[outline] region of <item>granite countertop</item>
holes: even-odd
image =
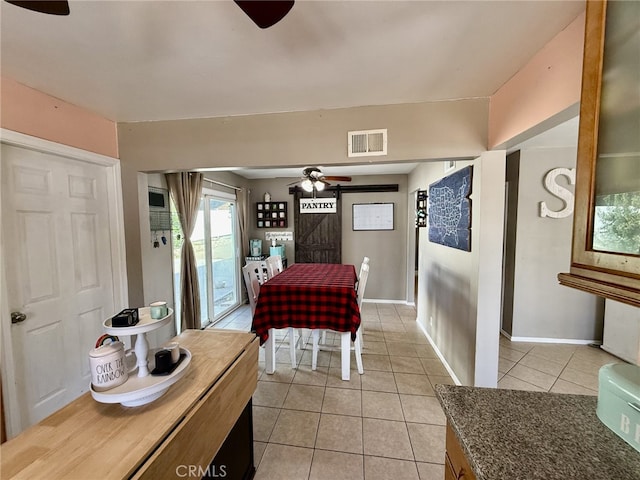
[[[593,480],[640,480],[640,454],[601,422],[596,415],[597,397],[591,396],[443,385],[435,385],[435,391],[447,418],[478,480],[566,480],[570,479]]]

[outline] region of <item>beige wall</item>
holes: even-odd
[[[407,229],[407,175],[388,175],[384,176],[354,176],[351,182],[342,182],[346,185],[397,184],[399,191],[383,193],[347,193],[342,195],[342,262],[359,266],[365,255],[370,257],[371,272],[368,280],[365,299],[389,300],[403,302],[406,297],[406,270],[397,266],[404,265],[406,257]],[[294,233],[294,241],[277,242],[285,246],[287,260],[290,265],[295,261],[295,233],[294,228],[295,216],[293,196],[289,194],[289,184],[299,181],[299,177],[251,180],[249,184],[250,198],[249,238],[258,238],[263,240],[263,253],[268,253],[269,243],[265,238],[266,232],[287,231]],[[393,231],[352,231],[352,203],[370,203],[373,202],[394,202],[394,215],[395,223]],[[273,201],[282,201],[288,203],[288,228],[257,228],[255,216],[256,202],[263,201],[265,192],[269,192]]]
[[[236,117],[158,122],[143,122],[118,125],[127,242],[127,262],[130,298],[143,301],[143,268],[141,256],[139,229],[135,230],[133,225],[139,225],[137,172],[203,169],[215,167],[258,167],[319,165],[417,160],[428,158],[473,157],[485,150],[487,132],[488,98],[458,101],[345,109]],[[372,128],[388,128],[388,155],[354,160],[347,157],[347,131]],[[367,297],[405,300],[406,272],[405,261],[398,271],[399,282],[394,284],[390,294],[384,295],[372,276],[367,288]],[[275,200],[276,189],[291,181],[275,180],[275,184],[267,181],[261,189],[253,182],[250,210],[268,187]],[[397,218],[406,217],[406,189],[403,197],[397,196],[398,205],[402,206]],[[395,239],[388,244],[398,251],[406,251],[406,232],[402,231],[402,245],[396,246]],[[357,246],[352,246],[349,239],[344,247],[350,256],[359,257]],[[286,255],[294,256],[288,245]],[[352,257],[343,257],[344,262]],[[361,259],[352,262],[360,264]]]
[[[562,167],[575,169],[577,150],[577,137],[573,140],[576,146],[561,148],[540,148],[522,149],[520,157],[520,175],[518,191],[517,220],[515,245],[510,245],[506,248],[515,248],[514,288],[512,336],[519,340],[534,341],[541,339],[555,339],[568,341],[597,342],[602,340],[604,305],[603,299],[594,295],[559,285],[556,274],[568,270],[571,262],[571,251],[573,215],[563,218],[539,217],[539,203],[544,200],[550,210],[559,211],[564,207],[563,201],[549,193],[544,186],[544,177],[552,169]],[[574,188],[565,177],[558,177],[558,183],[573,193]]]
[[[140,171],[179,169],[186,170],[208,167],[261,167],[321,165],[398,161],[430,158],[473,157],[486,149],[487,137],[488,98],[445,102],[363,107],[343,109],[173,121],[128,123],[118,125],[119,142],[122,161],[133,164]],[[388,128],[388,155],[355,159],[347,157],[347,131]]]
[[[62,144],[116,158],[118,157],[118,146],[116,126],[114,122],[99,116],[94,113],[63,101],[26,86],[6,77],[1,77],[0,110],[0,124],[2,128],[18,132]]]
[[[427,228],[422,228],[419,237],[418,254],[419,272],[417,296],[417,320],[429,335],[459,381],[464,385],[495,386],[497,381],[498,341],[499,337],[502,245],[502,228],[504,204],[504,178],[505,152],[487,152],[473,161],[460,161],[456,163],[456,170],[473,164],[471,253],[429,242]],[[409,175],[409,192],[418,189],[427,189],[429,185],[445,176],[442,163],[424,163]]]
[[[556,124],[577,115],[577,105],[580,100],[580,96],[585,20],[583,12],[565,29],[557,35],[491,97],[488,143],[489,149],[502,148],[512,146],[523,140],[522,136],[528,137],[541,132],[540,126],[548,120],[557,116]]]

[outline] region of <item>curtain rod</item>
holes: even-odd
[[[242,190],[242,188],[231,185],[204,177],[203,176],[203,181],[204,181],[218,185],[236,190]]]

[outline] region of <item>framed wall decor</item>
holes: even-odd
[[[446,160],[444,163],[444,171],[445,173],[453,170],[456,168],[456,164],[455,160]]]
[[[370,230],[394,230],[394,202],[389,203],[354,203],[352,206],[352,227],[353,231]]]

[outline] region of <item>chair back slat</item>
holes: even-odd
[[[266,262],[267,271],[270,279],[271,278],[282,272],[284,268],[283,265],[282,259],[280,255],[274,255],[267,257]]]
[[[360,308],[362,304],[363,299],[370,268],[368,263],[363,263],[360,272],[360,276],[358,280],[357,293],[357,299],[358,307]]]

